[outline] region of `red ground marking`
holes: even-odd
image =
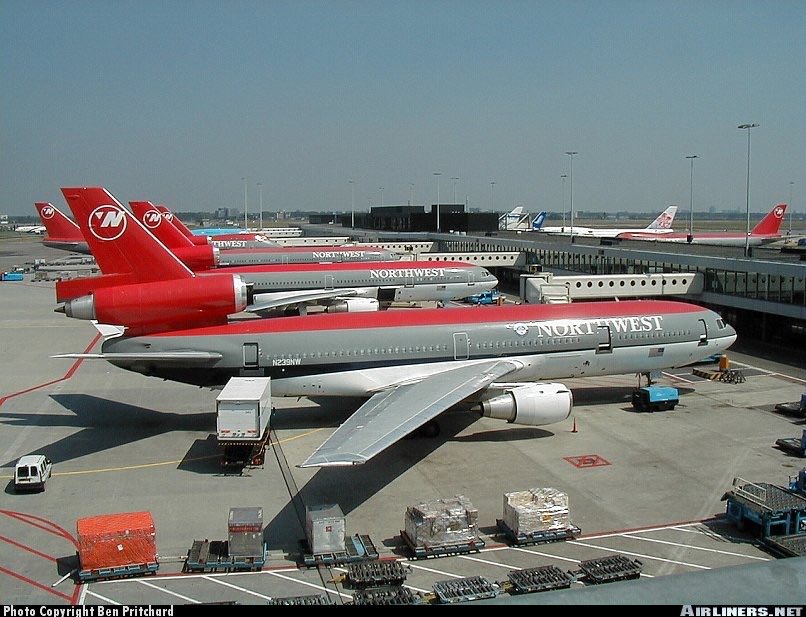
[[[74,593],[70,596],[54,590],[48,585],[44,585],[4,567],[0,566],[0,573],[4,573],[47,592],[55,595],[71,603],[74,603],[76,594]]]
[[[610,462],[598,455],[580,455],[582,456],[566,457],[562,457],[568,462],[578,468],[586,468],[611,465]]]
[[[77,359],[71,366],[62,378],[57,379],[20,391],[4,396],[0,397],[0,406],[2,406],[5,401],[11,398],[25,394],[70,378],[75,372],[83,361],[83,359]],[[101,337],[99,332],[85,349],[83,353],[88,353]]]
[[[28,514],[6,510],[0,510],[0,514],[13,518],[68,540],[78,549],[78,544],[72,534],[66,530],[52,522],[40,517]]]

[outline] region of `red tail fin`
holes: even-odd
[[[778,204],[751,230],[750,235],[773,235],[778,234],[787,208],[787,204]]]
[[[193,243],[178,229],[149,201],[130,201],[129,204],[134,215],[162,242],[170,249],[193,246]]]
[[[43,225],[45,226],[48,238],[67,241],[80,242],[84,242],[84,237],[78,225],[51,204],[44,202],[37,202],[35,206]]]
[[[158,240],[107,191],[101,187],[61,188],[64,196],[103,274],[132,274],[137,281],[151,281],[194,277],[192,271],[186,266]]]
[[[165,215],[168,220],[182,233],[186,236],[192,236],[194,235],[190,229],[176,216],[165,206],[161,204],[157,204],[157,209]]]

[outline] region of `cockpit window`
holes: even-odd
[[[721,319],[717,319],[717,326],[719,329],[723,329],[725,328],[725,324],[723,320],[723,319],[719,318]]]

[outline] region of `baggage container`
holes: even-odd
[[[312,554],[341,553],[345,551],[346,528],[345,518],[339,505],[319,505],[321,506],[306,507],[306,531],[308,543]]]
[[[263,533],[263,509],[259,507],[239,507],[230,509],[228,523],[228,552],[230,556],[251,556],[262,555],[264,550]]]
[[[158,562],[154,521],[150,513],[146,511],[108,514],[78,519],[76,526],[80,567],[80,572],[89,572],[122,568],[132,570],[144,569],[153,570]]]

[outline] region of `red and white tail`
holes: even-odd
[[[85,240],[79,227],[76,223],[56,208],[51,203],[43,202],[36,202],[35,206],[43,225],[45,226],[48,238],[76,242],[84,242]]]
[[[678,208],[679,207],[673,205],[668,207],[651,223],[645,229],[666,229],[670,230]]]
[[[159,204],[155,207],[184,235],[187,236],[192,236],[194,235],[190,229],[175,215],[163,204]]]
[[[156,206],[149,201],[130,201],[129,204],[134,215],[162,242],[172,250],[177,248],[193,246],[193,243],[175,226],[171,222]]]
[[[64,196],[103,274],[129,274],[133,280],[144,282],[173,279],[192,278],[194,273],[127,210],[103,187],[75,187],[61,189]]]
[[[778,234],[787,208],[787,204],[778,204],[751,230],[750,235],[774,235]]]

